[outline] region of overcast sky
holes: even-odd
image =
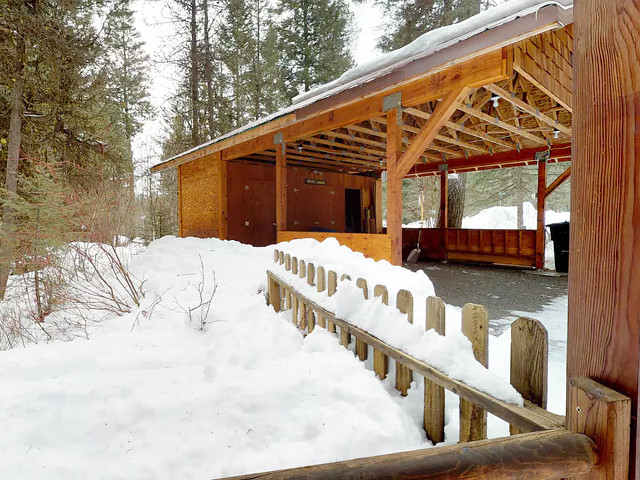
[[[158,63],[160,57],[168,55],[175,43],[173,31],[174,27],[171,22],[166,0],[138,0],[135,5],[136,11],[136,25],[141,34],[147,51],[154,64],[152,70],[151,102],[157,108],[156,119],[146,122],[143,132],[137,137],[134,143],[134,158],[139,161],[147,156],[150,166],[160,161],[158,148],[155,140],[159,138],[161,131],[160,113],[159,109],[167,99],[173,90],[173,86],[178,80],[169,65]],[[358,4],[350,4],[356,21],[356,40],[352,50],[357,64],[367,62],[379,54],[375,46],[382,18],[382,11],[374,5],[372,0],[367,0]]]

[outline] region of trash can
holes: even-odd
[[[551,238],[554,244],[555,267],[557,272],[568,272],[569,252],[569,244],[570,222],[561,222],[563,223],[548,224],[551,234]]]

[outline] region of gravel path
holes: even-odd
[[[520,269],[462,265],[437,262],[421,262],[417,264],[405,264],[406,268],[413,270],[424,270],[433,283],[437,294],[445,303],[460,307],[467,303],[484,304],[488,309],[492,330],[502,330],[502,324],[498,321],[511,315],[513,311],[526,312],[537,312],[554,299],[568,294],[567,275],[552,273],[546,274]]]

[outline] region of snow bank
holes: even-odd
[[[146,296],[138,310],[90,328],[88,340],[34,345],[0,353],[0,423],[4,428],[0,440],[0,479],[39,479],[129,478],[144,479],[211,478],[401,451],[429,446],[419,424],[353,354],[341,347],[333,336],[319,329],[304,339],[286,313],[278,314],[265,303],[266,268],[272,264],[272,248],[260,248],[214,239],[178,239],[170,237],[159,240],[134,257],[131,268],[138,277],[145,279]],[[199,322],[189,321],[188,310],[199,316],[200,297],[207,299],[218,285],[202,331]]]
[[[496,206],[485,209],[473,216],[464,218],[462,224],[462,228],[477,229],[517,229],[517,206]],[[523,204],[523,218],[525,229],[536,229],[537,219],[537,209],[528,201]],[[569,221],[570,217],[570,212],[556,212],[548,209],[545,213],[545,221],[547,225],[560,222]]]

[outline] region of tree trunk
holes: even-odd
[[[524,229],[523,207],[524,197],[524,190],[523,173],[521,167],[515,167],[516,183],[516,191],[517,213],[517,229]]]
[[[5,188],[8,192],[16,194],[17,190],[17,175],[19,164],[21,140],[22,101],[23,89],[22,67],[25,51],[24,43],[21,40],[17,47],[18,53],[18,67],[15,81],[12,89],[11,102],[10,123],[8,143],[8,152],[5,185]],[[0,255],[0,299],[4,299],[10,271],[11,253],[4,248]],[[2,229],[9,229],[14,222],[14,213],[10,206],[4,203],[2,213]]]
[[[189,78],[191,102],[191,116],[192,123],[191,140],[192,146],[198,145],[200,140],[198,110],[198,86],[199,82],[198,75],[197,50],[197,7],[196,0],[191,0],[191,11],[190,32],[191,36],[190,45],[190,78]]]
[[[461,228],[464,215],[464,208],[466,192],[466,178],[465,174],[458,174],[456,178],[451,176],[448,180],[448,228]]]
[[[205,56],[204,63],[207,91],[207,112],[209,132],[210,139],[216,138],[214,110],[215,97],[213,89],[213,76],[209,27],[208,0],[204,0],[203,5],[204,33]]]

